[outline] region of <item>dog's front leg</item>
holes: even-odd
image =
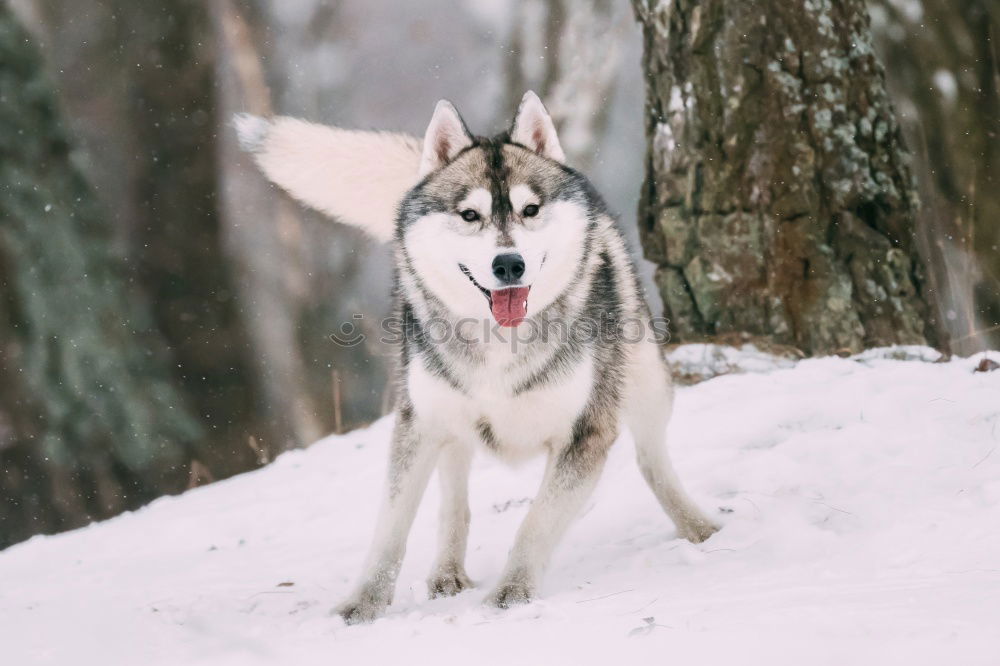
[[[382,614],[392,600],[395,584],[404,554],[408,534],[439,450],[438,444],[418,434],[412,419],[401,414],[397,418],[392,440],[387,484],[365,570],[355,591],[347,601],[336,610],[348,624],[370,622]]]
[[[464,567],[470,519],[470,511],[468,501],[468,482],[472,453],[471,445],[454,441],[443,448],[438,463],[438,472],[441,488],[441,498],[438,555],[427,582],[431,598],[454,595],[472,586]]]
[[[516,539],[500,582],[487,599],[487,603],[502,608],[529,601],[534,595],[543,570],[553,550],[595,485],[605,464],[608,450],[616,435],[612,427],[598,428],[588,424],[574,429],[578,434],[568,446],[550,454],[541,488],[517,534]]]

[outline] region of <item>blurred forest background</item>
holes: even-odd
[[[257,467],[284,450],[372,421],[392,408],[388,381],[394,356],[372,333],[360,347],[338,347],[328,337],[348,321],[374,332],[390,306],[390,253],[352,230],[300,208],[267,184],[237,147],[230,123],[233,112],[279,113],[347,127],[399,130],[421,135],[437,98],[450,98],[480,134],[504,129],[525,89],[537,90],[554,116],[570,163],[588,174],[616,211],[638,257],[652,307],[683,323],[682,303],[671,298],[673,267],[654,234],[671,234],[670,221],[645,227],[656,176],[645,86],[655,88],[650,55],[660,15],[678,31],[698,29],[676,22],[700,3],[678,0],[676,8],[608,0],[428,0],[406,3],[357,0],[78,0],[0,0],[0,548],[35,534],[66,529],[140,505],[150,499]],[[1000,9],[995,0],[873,0],[867,4],[871,41],[885,69],[885,87],[913,162],[908,162],[922,205],[911,212],[915,245],[931,294],[928,299],[937,345],[959,354],[1000,347],[1000,74],[997,43]],[[733,339],[740,320],[699,312],[697,325],[678,328],[680,340]],[[745,12],[776,12],[776,4],[748,2]],[[735,20],[705,1],[704,17]],[[792,340],[805,353],[835,350]],[[806,12],[831,4],[826,0],[805,1]],[[672,76],[684,75],[683,58],[674,58]]]

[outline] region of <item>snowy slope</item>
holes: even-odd
[[[513,471],[482,455],[474,466],[469,571],[479,587],[454,598],[427,602],[423,582],[432,560],[437,487],[433,482],[416,522],[394,603],[386,617],[369,626],[347,627],[328,611],[347,592],[367,546],[386,455],[390,421],[286,455],[263,470],[159,501],[141,511],[67,534],[36,538],[0,553],[0,661],[9,666],[44,664],[494,664],[688,664],[998,664],[1000,658],[1000,372],[972,373],[978,358],[942,363],[888,360],[873,352],[859,358],[807,360],[789,368],[754,361],[752,373],[724,376],[679,391],[670,437],[674,459],[691,493],[726,524],[722,531],[700,547],[679,540],[638,475],[627,435],[619,442],[595,496],[558,551],[537,602],[503,613],[484,608],[479,602],[494,582],[542,470],[537,463]]]

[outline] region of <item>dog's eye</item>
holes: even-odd
[[[479,220],[480,216],[478,212],[472,209],[466,209],[460,212],[462,219],[468,222],[473,222]]]
[[[539,211],[539,206],[535,204],[529,204],[523,209],[522,214],[525,217],[533,217],[537,215]]]

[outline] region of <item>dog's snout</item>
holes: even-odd
[[[517,253],[508,253],[495,256],[492,265],[492,270],[495,277],[502,283],[507,284],[511,284],[519,280],[523,275],[525,271],[525,263],[521,255]]]

